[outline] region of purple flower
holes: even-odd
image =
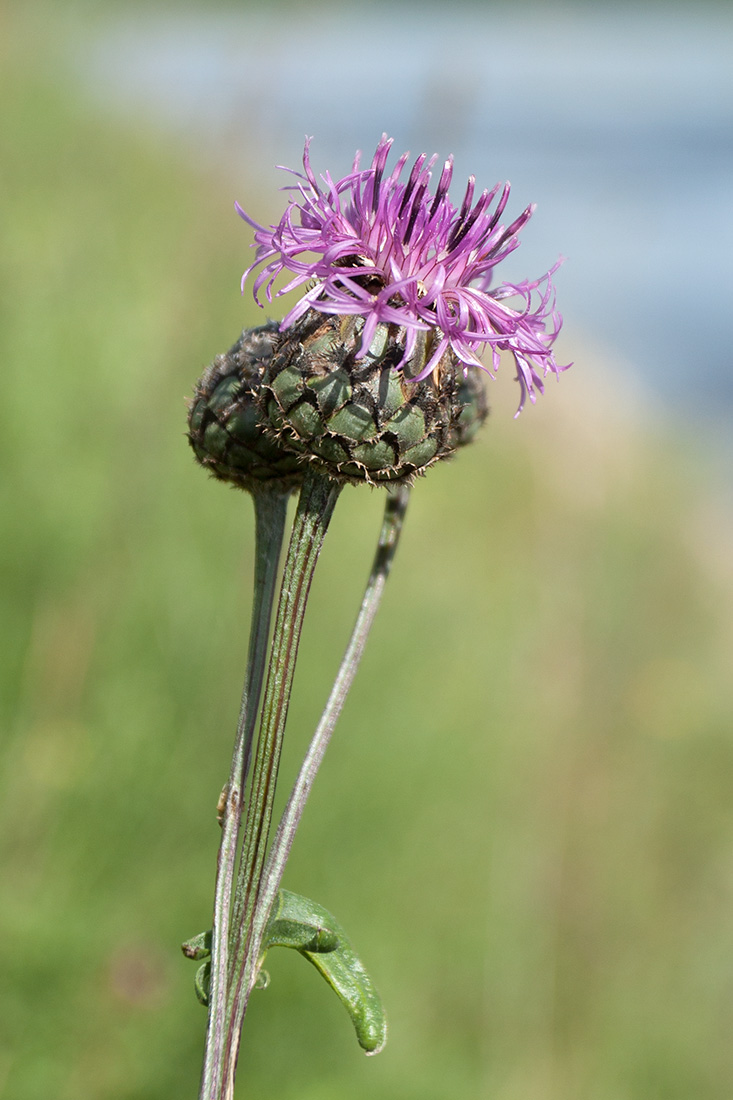
[[[356,154],[351,173],[336,181],[326,172],[320,186],[311,168],[307,138],[303,158],[304,174],[288,169],[299,181],[285,189],[295,192],[278,225],[261,227],[236,204],[237,213],[255,229],[256,258],[242,278],[242,288],[254,268],[264,265],[253,283],[255,300],[264,284],[267,301],[272,301],[274,279],[285,269],[294,276],[277,296],[304,284],[313,284],[280,324],[283,330],[311,308],[324,313],[363,315],[365,321],[358,358],[365,356],[380,321],[403,326],[406,336],[402,365],[413,356],[419,332],[436,332],[431,356],[417,378],[426,378],[449,348],[465,367],[478,366],[493,376],[504,350],[513,355],[522,392],[517,416],[528,394],[532,403],[544,391],[542,377],[567,369],[557,364],[551,348],[563,321],[556,309],[552,277],[561,261],[539,279],[514,284],[505,282],[491,290],[493,269],[519,245],[519,233],[534,212],[531,204],[507,227],[501,221],[511,191],[508,182],[483,192],[474,204],[475,177],[470,177],[460,210],[447,196],[453,172],[452,156],[445,163],[434,195],[428,190],[436,157],[418,156],[406,182],[399,181],[409,154],[403,154],[385,179],[385,167],[393,140],[383,135],[369,168],[360,169],[360,153]],[[477,356],[487,348],[491,349],[491,368],[484,365]]]

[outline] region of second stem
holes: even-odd
[[[235,901],[231,940],[228,1027],[226,1039],[225,1096],[232,1097],[241,1028],[250,992],[256,978],[263,929],[268,915],[257,913],[260,881],[268,844],[277,776],[296,660],[306,605],[316,564],[341,487],[339,483],[311,469],[307,471],[301,491],[284,568],[258,740],[253,767]]]

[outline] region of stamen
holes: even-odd
[[[429,220],[432,220],[435,213],[444,200],[448,191],[452,177],[453,169],[453,156],[451,155],[445,163],[444,167],[429,214]]]
[[[410,175],[399,210],[399,215],[403,214],[406,208],[420,175],[421,171],[426,159],[426,154],[421,154],[416,160]]]

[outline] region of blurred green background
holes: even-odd
[[[296,955],[270,956],[271,986],[253,997],[242,1050],[240,1094],[261,1100],[439,1100],[728,1100],[733,1093],[733,754],[731,526],[707,459],[695,451],[678,425],[653,423],[569,331],[559,355],[577,366],[516,422],[511,374],[491,387],[493,414],[480,442],[418,483],[380,618],[295,845],[285,885],[317,898],[344,922],[382,991],[390,1017],[390,1042],[378,1059],[364,1059],[336,999]],[[184,400],[207,362],[261,316],[237,290],[250,238],[232,214],[233,182],[137,122],[103,116],[62,83],[54,58],[59,39],[73,32],[41,7],[2,13],[0,266],[2,598],[1,790],[3,996],[0,1000],[0,1096],[13,1100],[164,1100],[196,1095],[205,1020],[178,944],[209,924],[217,837],[214,808],[227,770],[245,658],[252,564],[252,512],[249,499],[205,478],[187,452]],[[292,705],[282,783],[286,791],[334,675],[368,570],[383,507],[380,493],[350,488],[342,495],[314,586]]]

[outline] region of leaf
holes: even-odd
[[[285,946],[297,950],[318,970],[346,1007],[355,1029],[358,1042],[369,1055],[379,1053],[384,1047],[387,1036],[387,1024],[383,1005],[364,966],[354,950],[343,929],[328,911],[313,901],[285,890],[280,890],[265,935],[264,947]]]
[[[202,1005],[208,1006],[209,1000],[211,969],[212,930],[198,934],[185,942],[181,945],[184,955],[188,958],[198,961],[205,960],[196,973],[194,980],[194,987],[197,998]]]
[[[337,948],[339,941],[339,929],[332,915],[322,907],[302,896],[280,889],[278,893],[265,933],[264,950],[274,946],[283,946],[301,951],[322,952],[330,952]]]
[[[211,956],[212,936],[212,931],[210,930],[198,934],[182,944],[181,948],[185,957],[195,960],[205,959]]]
[[[194,979],[194,987],[197,998],[202,1005],[208,1007],[210,996],[211,974],[211,961],[207,960],[198,969]]]

